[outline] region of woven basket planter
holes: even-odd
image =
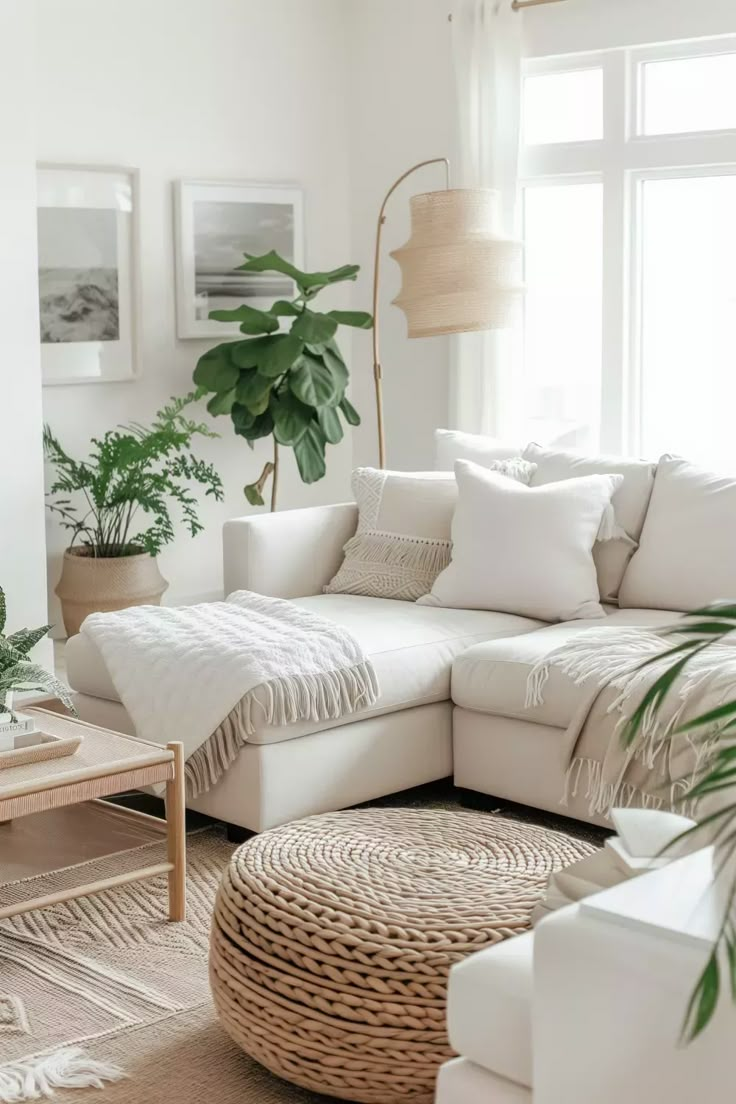
[[[542,894],[549,874],[596,849],[557,831],[501,817],[465,811],[377,808],[314,816],[261,834],[234,852],[217,896],[211,936],[210,979],[216,1010],[225,1029],[246,1053],[282,1078],[310,1090],[362,1104],[432,1104],[438,1066],[452,1056],[446,1033],[445,1002],[449,967],[473,952],[529,928],[532,910]]]
[[[138,605],[159,605],[168,584],[160,573],[156,559],[147,553],[107,558],[92,556],[87,549],[68,549],[64,552],[62,574],[55,591],[61,602],[63,617],[67,636],[76,635],[87,615],[96,612],[108,612]]]

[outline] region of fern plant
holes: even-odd
[[[734,698],[692,719],[671,734],[687,732],[693,742],[718,736],[720,741],[707,766],[681,800],[688,802],[717,797],[717,808],[698,820],[697,824],[672,841],[670,848],[689,838],[716,845],[719,859],[715,874],[718,879],[726,870],[731,880],[726,892],[721,925],[709,957],[692,993],[686,1012],[683,1030],[684,1037],[691,1040],[700,1034],[711,1020],[724,989],[730,991],[731,998],[736,1003],[736,743],[736,686]],[[664,658],[672,658],[672,664],[652,683],[624,731],[623,740],[627,746],[633,742],[646,718],[656,716],[680,675],[695,656],[722,643],[736,631],[736,603],[720,602],[687,613],[684,619],[664,632],[678,641],[642,665],[647,666]]]
[[[261,256],[246,255],[246,262],[237,269],[249,273],[275,272],[293,281],[299,293],[291,300],[278,300],[266,311],[244,304],[232,310],[211,311],[209,318],[226,323],[238,322],[244,338],[220,343],[201,357],[194,371],[194,383],[212,395],[206,407],[212,415],[229,415],[236,434],[246,439],[251,449],[256,439],[273,436],[274,445],[273,461],[266,462],[259,478],[244,487],[245,496],[252,505],[264,505],[263,490],[272,476],[271,509],[275,509],[280,445],[293,449],[301,479],[307,484],[320,480],[326,473],[326,445],[339,443],[344,433],[342,421],[356,427],[361,419],[346,396],[349,374],[335,337],[340,325],[368,329],[374,324],[370,313],[334,310],[322,312],[312,310],[310,304],[323,289],[343,281],[355,280],[360,266],[348,264],[332,271],[304,273],[273,251]],[[282,321],[290,320],[290,332],[281,332]]]
[[[76,713],[67,687],[44,668],[28,659],[31,650],[47,633],[52,626],[44,625],[35,629],[20,629],[9,636],[5,636],[6,614],[6,602],[4,590],[0,586],[0,713],[9,713],[15,719],[10,698],[14,692],[45,691],[60,699],[72,713]]]
[[[214,467],[193,455],[192,441],[196,436],[217,437],[207,426],[186,417],[185,408],[202,397],[199,391],[174,399],[159,411],[150,426],[131,423],[92,439],[92,452],[87,460],[73,460],[47,425],[44,429],[44,453],[55,469],[55,478],[50,488],[48,507],[72,534],[71,545],[81,544],[87,553],[98,557],[120,557],[145,552],[156,557],[162,547],[174,539],[174,524],[171,514],[171,503],[177,503],[185,526],[193,537],[203,529],[197,513],[197,500],[191,485],[198,484],[219,502],[223,496],[222,482]],[[148,524],[139,529],[142,514]]]

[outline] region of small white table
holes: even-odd
[[[168,875],[169,919],[176,922],[186,918],[186,861],[184,763],[182,743],[174,742],[162,747],[41,708],[34,708],[23,711],[35,717],[40,729],[62,738],[82,734],[81,747],[71,756],[0,770],[0,919],[164,873]],[[10,885],[6,872],[17,871],[20,854],[43,847],[43,833],[24,829],[43,814],[54,820],[53,832],[60,832],[58,811],[73,807],[75,838],[84,838],[85,817],[89,818],[90,832],[99,832],[102,812],[110,807],[101,798],[159,783],[165,783],[166,821],[135,810],[116,807],[112,816],[133,826],[139,843],[167,839],[167,861],[134,869],[127,868],[98,880],[64,887],[35,898],[11,901],[3,897],[3,884]],[[74,865],[65,854],[63,868]],[[49,840],[49,850],[54,852],[54,840]]]

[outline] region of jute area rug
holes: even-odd
[[[130,885],[0,922],[0,1066],[68,1046],[78,1046],[93,1060],[119,1067],[126,1075],[122,1080],[106,1083],[103,1091],[64,1088],[57,1093],[58,1104],[99,1100],[108,1104],[193,1104],[209,1100],[224,1104],[324,1104],[327,1098],[297,1088],[269,1074],[234,1044],[217,1022],[209,991],[207,956],[213,902],[220,877],[233,849],[219,825],[198,830],[188,837],[188,919],[182,924],[166,922],[166,878]],[[142,865],[142,850],[146,850],[146,865],[164,859],[164,844],[155,843],[112,857],[116,871],[127,861],[132,867]],[[35,895],[58,887],[58,875],[38,877],[19,885],[19,892]],[[574,836],[598,844],[601,833],[562,821]],[[95,872],[104,876],[104,863],[95,860]],[[436,803],[447,809],[458,804],[452,800]],[[550,817],[550,826],[559,831],[561,823]]]

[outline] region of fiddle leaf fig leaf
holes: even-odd
[[[303,435],[293,447],[301,479],[307,484],[315,482],[322,478],[326,473],[325,456],[325,437],[318,423],[312,420]]]
[[[326,313],[339,325],[345,325],[356,328],[365,329],[371,329],[373,325],[373,320],[372,315],[366,312],[333,310]]]
[[[254,506],[263,506],[265,503],[262,495],[256,483],[244,485],[243,489],[246,498],[249,503]]]
[[[257,335],[270,333],[278,328],[278,320],[269,312],[265,312],[244,304],[232,310],[214,310],[209,313],[209,318],[216,321],[240,323],[240,328],[242,333]]]
[[[332,373],[323,361],[305,352],[299,359],[296,366],[289,376],[289,387],[293,394],[304,403],[309,406],[315,407],[332,404],[335,399],[337,392]]]
[[[339,404],[340,409],[347,422],[352,426],[360,425],[361,420],[358,413],[346,397],[343,396]]]
[[[263,349],[257,364],[258,372],[262,375],[274,379],[288,371],[299,357],[303,349],[303,342],[291,329],[292,333],[275,335],[269,339],[268,345]]]
[[[204,354],[200,358],[194,371],[194,382],[208,392],[222,392],[229,391],[237,382],[239,374],[238,369],[231,358],[231,354],[237,347],[237,343],[224,343],[215,347]]]
[[[273,381],[265,377],[255,370],[245,370],[241,375],[235,390],[237,402],[248,409],[252,415],[259,415],[267,409]]]
[[[359,265],[347,265],[333,270],[322,272],[306,273],[298,269],[273,250],[259,256],[246,254],[247,259],[245,263],[238,267],[238,271],[257,272],[277,272],[293,280],[303,293],[315,294],[319,290],[327,285],[349,279],[355,279],[359,270]]]
[[[245,405],[235,402],[230,412],[232,421],[236,432],[241,430],[250,428],[255,421],[255,416]]]
[[[302,339],[303,343],[320,344],[328,341],[336,333],[338,323],[326,314],[305,310],[293,325],[291,333]]]
[[[287,390],[279,395],[272,395],[269,409],[274,421],[274,435],[279,444],[293,446],[305,433],[312,419],[312,410]]]
[[[321,356],[324,362],[332,374],[336,388],[341,394],[347,386],[349,378],[349,373],[338,348],[333,340],[325,346],[322,352]]]
[[[216,393],[207,403],[207,411],[214,416],[230,413],[236,398],[236,388],[231,388],[230,390]]]
[[[269,312],[273,317],[278,318],[284,316],[296,317],[301,313],[300,309],[292,302],[285,300],[277,300],[271,307]]]
[[[267,336],[231,343],[231,354],[232,360],[237,367],[241,369],[254,368],[258,366],[265,350],[274,338]]]
[[[342,440],[344,433],[342,425],[336,408],[331,406],[322,406],[317,409],[318,422],[327,442],[333,444],[337,444]]]

